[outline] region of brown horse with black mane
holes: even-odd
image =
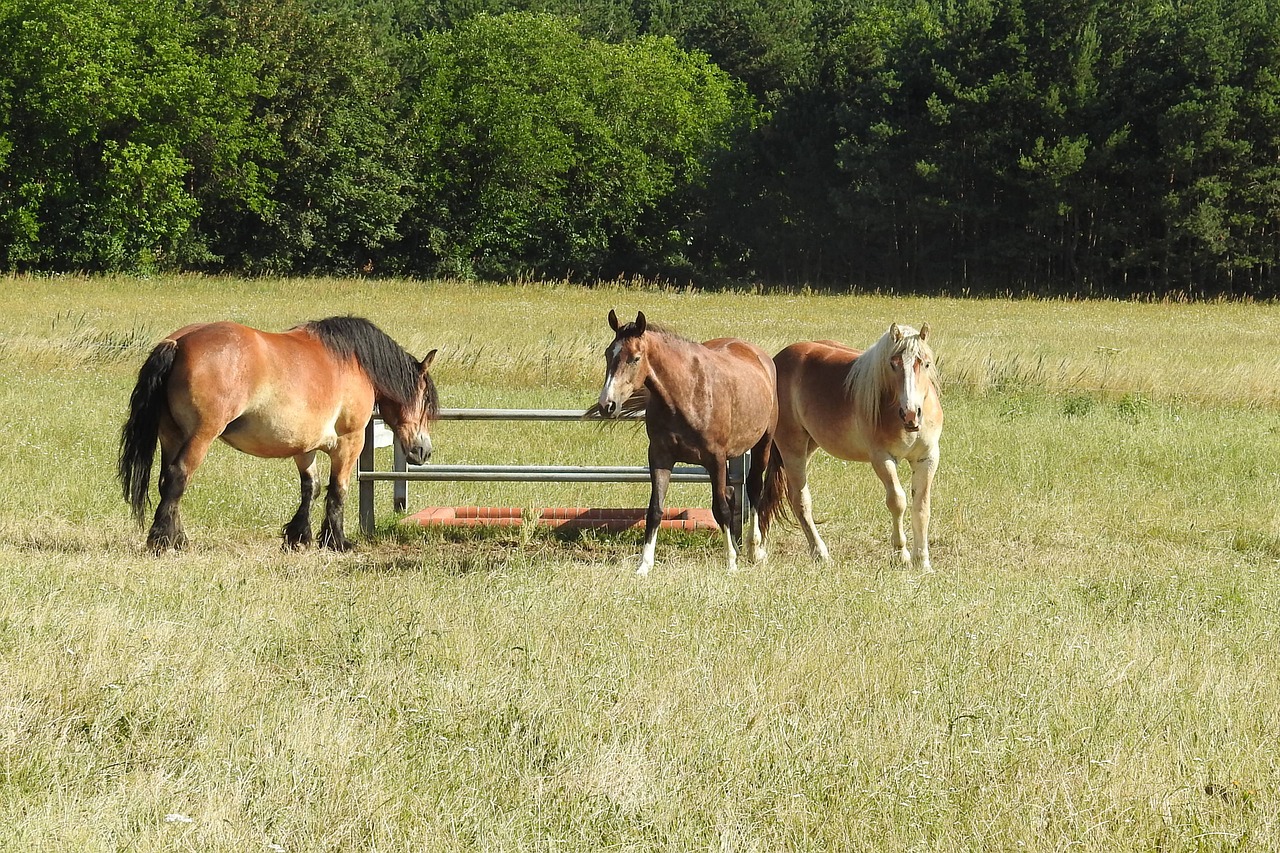
[[[895,323],[866,353],[832,341],[799,342],[786,347],[775,356],[780,421],[774,438],[777,452],[769,464],[760,514],[761,529],[766,535],[773,517],[789,507],[807,537],[813,557],[825,561],[830,555],[814,524],[806,465],[818,447],[843,460],[869,462],[884,486],[892,523],[892,545],[900,561],[926,571],[931,568],[928,541],[932,482],[938,463],[943,417],[933,353],[927,341],[930,329],[926,322],[919,330]],[[908,551],[904,521],[908,504],[898,476],[898,464],[905,459],[912,468],[912,548]]]
[[[428,428],[438,411],[437,392],[428,371],[437,351],[433,350],[419,362],[371,322],[358,317],[333,317],[307,323],[282,333],[264,332],[232,322],[197,323],[175,331],[154,348],[140,371],[121,436],[118,475],[126,498],[140,524],[145,519],[154,449],[160,444],[159,501],[146,544],[155,552],[188,544],[178,510],[179,501],[216,438],[245,453],[264,458],[293,457],[301,478],[301,503],[282,533],[287,547],[303,547],[313,542],[309,513],[314,498],[318,451],[330,456],[330,475],[319,545],[341,551],[351,547],[343,532],[343,508],[349,480],[363,446],[365,427],[376,403],[412,465],[425,463],[432,451]]]
[[[646,518],[644,550],[637,574],[646,575],[653,566],[655,545],[673,465],[677,461],[702,465],[711,477],[713,514],[726,541],[729,571],[737,570],[736,542],[742,534],[740,517],[732,512],[726,465],[729,458],[753,451],[746,489],[752,513],[746,544],[757,562],[766,557],[756,518],[778,413],[773,360],[760,347],[737,338],[722,338],[696,343],[648,322],[641,311],[633,323],[621,324],[612,309],[607,317],[615,335],[606,352],[606,377],[596,407],[604,416],[618,416],[634,393],[644,391],[651,497]]]

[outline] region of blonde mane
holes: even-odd
[[[928,335],[928,323],[920,330],[904,324],[894,324],[877,342],[856,358],[845,379],[845,391],[859,417],[870,426],[878,423],[881,413],[881,403],[886,389],[890,387],[892,374],[891,358],[900,354],[905,364],[921,356],[928,365],[928,379],[936,391],[939,383],[932,350],[925,341]]]

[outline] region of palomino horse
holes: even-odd
[[[653,566],[656,539],[673,465],[677,461],[701,465],[710,473],[712,491],[712,511],[727,544],[729,571],[737,570],[736,542],[741,535],[741,520],[732,510],[726,470],[727,459],[753,451],[746,489],[752,512],[747,543],[756,562],[766,558],[756,516],[778,414],[773,360],[756,345],[734,338],[720,338],[696,344],[648,322],[641,311],[633,323],[620,324],[612,309],[607,318],[616,335],[606,352],[606,378],[596,407],[604,416],[617,417],[633,394],[643,389],[647,396],[645,422],[649,440],[648,461],[652,490],[646,518],[644,550],[637,573],[645,576]]]
[[[330,457],[330,477],[318,544],[340,551],[351,547],[343,532],[343,507],[349,480],[363,445],[364,430],[376,402],[410,463],[423,464],[432,454],[428,426],[439,410],[436,389],[428,371],[436,351],[417,361],[370,321],[354,317],[333,317],[304,324],[282,333],[265,332],[230,322],[197,323],[177,330],[155,347],[141,369],[121,436],[118,472],[124,494],[140,524],[144,521],[154,450],[160,443],[159,501],[146,544],[157,552],[187,544],[178,509],[179,501],[214,440],[219,438],[244,453],[266,458],[293,457],[301,477],[301,503],[283,531],[286,547],[311,545],[310,508],[314,497],[318,450]]]
[[[923,570],[930,569],[928,538],[931,486],[938,462],[943,417],[932,350],[927,343],[930,328],[926,322],[919,330],[895,324],[865,354],[831,340],[790,344],[775,356],[780,419],[774,439],[777,451],[768,468],[760,516],[761,529],[766,535],[772,518],[780,510],[786,513],[785,498],[807,537],[813,557],[826,561],[830,555],[814,524],[806,469],[810,458],[818,447],[841,459],[869,462],[886,489],[886,502],[892,517],[892,544],[900,560]],[[904,524],[907,502],[896,467],[904,459],[912,468],[912,551],[908,552]]]

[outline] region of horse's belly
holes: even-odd
[[[246,415],[228,424],[221,437],[227,443],[238,450],[247,454],[265,458],[278,458],[289,457],[316,450],[329,450],[336,444],[336,435],[332,421],[322,424],[283,423],[276,420]]]

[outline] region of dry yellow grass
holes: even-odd
[[[403,282],[12,279],[0,299],[0,462],[0,850],[681,850],[1270,850],[1280,847],[1276,757],[1280,688],[1276,604],[1280,597],[1280,413],[1275,404],[1277,306],[968,301]],[[276,532],[296,499],[293,466],[215,450],[185,502],[194,549],[156,559],[145,555],[111,475],[124,401],[149,341],[190,320],[231,317],[269,328],[345,311],[368,315],[416,352],[441,347],[437,377],[448,405],[586,405],[598,390],[608,308],[643,311],[696,337],[736,332],[771,347],[818,336],[868,343],[892,320],[932,323],[948,381],[944,451],[935,500],[933,575],[896,570],[886,556],[887,513],[869,469],[817,457],[814,500],[836,563],[813,566],[798,532],[779,530],[769,564],[725,576],[718,541],[697,535],[661,538],[653,576],[633,578],[636,534],[562,539],[532,530],[465,536],[391,530],[350,555],[280,553]],[[447,461],[642,453],[636,430],[559,432],[440,424],[436,451]],[[636,501],[636,491],[462,485],[413,488],[413,501]]]

